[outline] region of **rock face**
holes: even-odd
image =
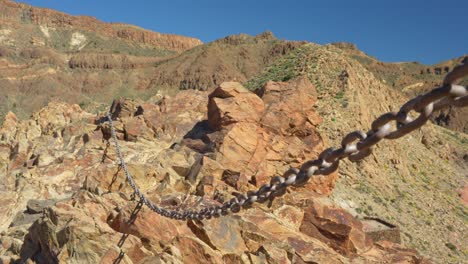
[[[291,166],[297,166],[307,160],[316,158],[323,147],[320,135],[314,129],[320,122],[319,116],[312,110],[316,99],[315,87],[305,78],[300,78],[288,83],[267,83],[263,89],[257,92],[261,97],[250,92],[237,83],[224,83],[210,94],[208,106],[208,123],[210,128],[215,131],[210,142],[218,148],[216,160],[231,172],[239,173],[239,179],[245,179],[255,185],[260,185],[269,181],[269,177],[284,173]],[[314,178],[307,188],[322,194],[329,194],[333,188],[336,178],[336,173],[328,176]]]
[[[305,208],[304,218],[300,228],[300,231],[310,236],[318,238],[322,241],[331,245],[337,250],[347,255],[351,255],[368,251],[372,245],[371,239],[364,234],[362,223],[357,220],[350,214],[341,209],[315,201],[310,206]]]
[[[336,183],[336,174],[314,178],[306,187],[297,188],[267,204],[259,204],[239,213],[209,220],[180,222],[162,217],[131,200],[132,190],[125,181],[125,176],[116,163],[116,154],[112,144],[107,145],[110,130],[104,115],[95,116],[83,111],[76,105],[52,103],[25,121],[17,121],[13,113],[9,113],[0,131],[0,180],[4,183],[0,190],[0,259],[3,263],[287,263],[426,263],[424,259],[415,251],[387,241],[374,242],[365,233],[361,222],[327,198]],[[315,128],[321,121],[313,109],[316,98],[314,86],[306,79],[299,78],[288,83],[271,82],[255,95],[236,83],[224,83],[211,93],[187,91],[152,102],[135,101],[122,99],[114,101],[111,110],[124,157],[137,184],[150,199],[166,208],[203,208],[230,199],[235,192],[244,192],[268,181],[270,177],[317,155],[323,148],[323,143]]]
[[[35,8],[25,4],[16,3],[9,0],[1,0],[0,14],[2,15],[2,18],[9,18],[10,20],[27,21],[45,27],[70,29],[84,31],[89,31],[104,35],[110,38],[117,38],[134,42],[141,44],[154,46],[166,49],[180,52],[194,47],[203,43],[198,39],[170,34],[163,34],[142,29],[132,26],[124,24],[111,24],[100,21],[93,17],[83,16],[73,16],[53,10],[42,8]]]

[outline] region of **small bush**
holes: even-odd
[[[456,246],[451,243],[446,243],[445,246],[451,250],[455,252],[457,251],[457,250]]]
[[[36,60],[40,63],[52,64],[53,65],[58,65],[62,63],[62,60],[59,54],[53,51],[54,50],[39,48],[31,48],[29,49],[25,49],[20,52],[20,56],[26,59],[29,59]]]
[[[12,54],[12,51],[9,49],[5,47],[0,47],[0,57],[6,57]]]

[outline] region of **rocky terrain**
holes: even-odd
[[[337,203],[364,216],[375,215],[398,224],[402,229],[403,241],[433,256],[441,262],[458,262],[455,260],[445,261],[454,255],[466,256],[466,248],[462,245],[451,247],[459,241],[467,241],[466,232],[466,204],[459,199],[466,188],[467,162],[466,164],[467,134],[428,124],[418,132],[406,137],[394,142],[387,142],[378,147],[372,156],[357,166],[346,162],[341,164],[339,173],[341,177],[332,196]],[[397,109],[408,98],[398,90],[388,86],[346,53],[332,45],[323,46],[312,44],[308,44],[269,66],[264,72],[247,83],[251,89],[258,89],[266,79],[280,79],[306,75],[316,85],[318,93],[317,110],[323,121],[318,128],[327,145],[337,146],[344,134],[357,128],[368,128],[371,121],[381,113]],[[437,224],[440,218],[444,218],[444,224]],[[347,78],[342,78],[345,71]],[[458,233],[457,228],[464,231]],[[430,228],[420,229],[425,226]]]
[[[466,55],[439,63],[434,65],[426,65],[416,62],[387,63],[379,61],[372,57],[357,49],[355,45],[348,43],[334,43],[333,45],[341,49],[350,57],[360,62],[367,70],[371,72],[379,79],[391,87],[400,91],[409,96],[415,96],[440,84],[441,78],[444,76],[456,66],[461,63],[468,60]],[[432,119],[437,124],[448,128],[452,130],[460,131],[464,133],[468,133],[468,108],[455,110],[451,109],[446,109],[435,114]],[[460,84],[468,85],[468,78],[464,78]]]
[[[377,116],[400,107],[408,98],[439,85],[444,75],[466,57],[461,57],[431,66],[414,63],[383,63],[360,51],[353,44],[339,43],[326,45],[278,40],[269,31],[255,36],[242,35],[231,36],[206,44],[192,38],[157,33],[122,24],[107,24],[90,17],[76,17],[5,0],[0,0],[0,113],[4,118],[0,131],[0,235],[0,263],[344,263],[463,263],[467,259],[468,145],[466,108],[450,108],[438,113],[422,128],[398,140],[381,142],[366,160],[357,163],[343,162],[335,174],[314,177],[305,187],[292,188],[283,196],[232,215],[201,221],[178,221],[166,219],[137,204],[117,160],[104,113],[110,108],[124,157],[137,184],[152,201],[166,208],[182,210],[216,205],[268,182],[273,177],[316,157],[325,148],[338,145],[344,135],[357,129],[366,131]]]
[[[250,36],[243,34],[231,36],[206,44],[195,38],[153,32],[130,25],[115,23],[105,23],[91,17],[83,16],[72,16],[52,10],[17,3],[10,0],[0,0],[0,119],[9,111],[14,111],[20,119],[25,119],[52,101],[58,101],[78,104],[89,112],[95,113],[104,109],[113,98],[120,97],[148,99],[157,92],[172,95],[178,91],[186,89],[208,90],[216,88],[221,82],[233,80],[244,83],[258,75],[270,65],[290,52],[305,44],[305,42],[286,41],[275,38],[271,32],[265,32],[256,36]],[[347,56],[356,60],[383,82],[412,96],[439,84],[446,72],[461,61],[463,57],[429,66],[416,63],[387,63],[381,62],[358,50],[354,45],[346,43],[336,43],[335,46],[344,51]],[[449,109],[434,116],[433,120],[440,125],[466,133],[466,110],[453,111]],[[281,69],[277,69],[276,76],[282,75]],[[290,76],[282,76],[287,80]]]
[[[381,237],[372,235],[376,231],[371,222],[360,220],[327,198],[336,186],[337,174],[316,177],[310,183],[264,205],[259,205],[238,214],[205,221],[191,221],[179,222],[163,218],[144,207],[140,209],[130,197],[131,191],[116,163],[116,152],[107,143],[109,128],[102,115],[96,116],[85,112],[76,105],[53,103],[33,115],[31,120],[19,122],[12,113],[8,114],[1,131],[2,143],[2,216],[1,251],[3,263],[29,262],[42,263],[64,262],[69,263],[111,263],[117,260],[126,263],[367,263],[391,262],[410,263],[424,263],[428,261],[414,250],[401,246],[398,233]],[[307,78],[299,78],[287,83],[269,83],[262,89],[260,97],[234,82],[224,83],[211,93],[188,91],[179,93],[173,98],[165,97],[153,102],[121,100],[114,103],[113,114],[124,154],[138,185],[156,202],[168,208],[199,208],[219,203],[231,197],[233,193],[246,191],[269,181],[269,177],[317,156],[324,146],[322,138],[316,128],[322,121],[314,109],[318,97],[314,87]]]

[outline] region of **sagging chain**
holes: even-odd
[[[220,205],[207,207],[200,210],[186,210],[182,211],[170,210],[157,206],[140,191],[129,172],[122,155],[110,112],[107,116],[120,165],[123,169],[127,179],[134,192],[133,197],[136,196],[140,199],[139,203],[148,206],[152,211],[169,218],[180,220],[194,219],[201,220],[239,212],[243,208],[247,208],[256,202],[261,203],[283,195],[288,186],[300,187],[306,184],[313,175],[327,175],[337,170],[340,161],[345,158],[355,162],[363,159],[371,154],[373,146],[383,139],[397,139],[419,128],[425,124],[433,112],[449,106],[464,107],[468,105],[468,88],[454,83],[468,74],[468,63],[456,67],[446,76],[442,87],[434,89],[426,94],[420,95],[410,100],[403,105],[398,112],[388,112],[377,118],[371,125],[371,129],[366,133],[358,130],[350,133],[343,138],[340,149],[329,148],[323,151],[316,160],[307,161],[299,168],[291,168],[281,176],[275,176],[271,178],[270,183],[264,184],[256,191],[249,191],[245,194],[241,194]],[[415,120],[408,114],[413,111],[420,114]],[[392,121],[396,124],[395,128],[392,127]]]

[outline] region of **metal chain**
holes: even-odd
[[[134,192],[133,197],[139,197],[140,202],[148,206],[152,211],[169,218],[180,220],[195,219],[200,220],[238,212],[243,208],[249,208],[254,202],[262,203],[284,194],[288,186],[300,187],[306,184],[313,175],[328,175],[337,170],[340,161],[345,158],[355,162],[363,159],[371,154],[373,146],[383,139],[397,139],[424,125],[434,111],[450,106],[463,107],[468,105],[468,88],[454,83],[468,74],[468,63],[454,68],[445,78],[444,85],[425,94],[415,97],[404,104],[398,112],[388,112],[377,118],[371,125],[371,129],[366,133],[358,130],[350,133],[343,138],[340,149],[329,148],[323,151],[316,160],[307,161],[299,168],[291,168],[281,176],[275,176],[271,178],[270,183],[264,184],[256,191],[249,191],[245,194],[240,194],[221,205],[213,206],[197,210],[186,210],[182,211],[170,210],[159,207],[151,201],[139,190],[130,174],[123,158],[111,117],[111,112],[107,116],[118,157],[127,179]],[[415,120],[408,115],[412,110],[420,114]],[[392,129],[392,122],[396,123],[396,128]]]

